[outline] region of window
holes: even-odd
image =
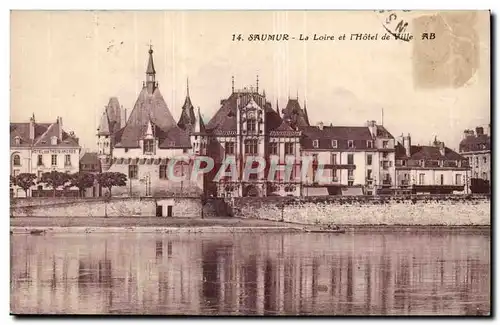
[[[313,140],[313,146],[314,148],[318,148],[319,146],[319,140],[315,139],[317,140]]]
[[[487,173],[486,172],[482,172],[482,178],[483,180],[487,180]]]
[[[444,176],[442,173],[440,176],[440,185],[444,185]]]
[[[16,136],[15,139],[15,143],[16,145],[20,145],[21,143],[21,141],[20,137]]]
[[[37,164],[39,166],[43,166],[43,155],[38,155]]]
[[[419,173],[419,185],[425,185],[425,174],[421,173],[420,175]]]
[[[257,140],[253,139],[249,140],[246,140],[245,143],[245,153],[251,155],[253,155],[257,154]]]
[[[124,152],[127,153],[128,152],[128,148],[124,148]]]
[[[367,179],[371,180],[372,178],[372,171],[373,170],[369,169],[367,171]]]
[[[65,155],[65,166],[71,166],[71,156],[69,155]]]
[[[128,168],[128,175],[129,179],[137,179],[138,175],[138,165],[129,165]]]
[[[337,148],[337,144],[338,146],[337,141],[338,140],[332,140],[331,142],[332,148]]]
[[[256,130],[256,120],[254,119],[251,119],[247,120],[247,130],[250,132],[255,132]]]
[[[483,163],[487,163],[487,157],[485,156],[483,156]]]
[[[347,164],[352,165],[354,164],[353,154],[348,154],[347,157]]]
[[[38,171],[37,174],[37,178],[40,180],[42,177],[43,171]]]
[[[351,180],[348,181],[348,186],[353,186],[354,184],[355,183]]]
[[[474,178],[478,178],[478,172],[474,172]]]
[[[367,156],[367,165],[372,165],[372,155],[370,154],[368,155]]]
[[[57,166],[57,155],[51,155],[51,165],[53,166]]]
[[[337,181],[337,176],[338,178],[337,173],[337,169],[332,169],[332,177],[333,181]]]
[[[337,164],[337,154],[332,154],[332,165],[333,165]]]
[[[16,154],[16,155],[13,156],[13,165],[15,166],[19,166],[21,165],[21,161],[20,156]]]
[[[57,145],[57,137],[53,136],[52,138],[51,136],[51,145]]]
[[[230,155],[234,154],[235,150],[235,146],[234,142],[225,142],[225,153],[226,155]]]
[[[154,152],[154,140],[152,139],[147,139],[143,140],[143,153],[146,154],[153,154]]]
[[[159,168],[159,178],[162,179],[167,179],[167,165],[160,165]]]
[[[270,143],[269,152],[270,154],[277,155],[278,153],[278,143],[276,142],[272,142]]]
[[[348,140],[348,148],[354,148],[354,141],[352,140]]]
[[[383,141],[382,147],[386,149],[388,148],[389,142],[390,141]]]
[[[479,163],[479,157],[476,157],[475,161],[476,159],[476,165],[480,164]]]
[[[367,148],[373,148],[373,141],[371,140],[367,140],[366,144],[367,142]]]
[[[354,171],[353,169],[349,169],[348,172],[348,179],[353,179],[354,177]]]
[[[455,177],[455,184],[458,185],[462,185],[461,182],[462,178],[461,174],[456,174]]]
[[[294,153],[294,147],[295,143],[289,142],[287,143],[285,143],[285,155],[293,155]]]

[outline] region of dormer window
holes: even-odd
[[[21,140],[19,136],[16,136],[14,140],[15,140],[15,143],[16,145],[20,145],[21,144]]]
[[[318,148],[319,146],[319,140],[315,139],[317,140],[313,140],[313,146],[314,148]]]
[[[337,148],[337,140],[332,140],[331,143],[332,148]]]
[[[371,149],[372,147],[373,149],[373,141],[371,140],[367,140],[366,144],[367,142],[367,148]]]
[[[51,145],[57,145],[57,138],[58,137],[55,136],[51,137]]]
[[[354,148],[354,141],[352,140],[348,140],[348,148]]]
[[[147,139],[143,140],[143,153],[146,154],[153,154],[154,152],[154,140],[152,139]]]

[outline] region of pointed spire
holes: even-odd
[[[187,97],[189,97],[189,78],[187,78]]]
[[[306,101],[304,99],[304,115],[305,123],[306,121],[307,125],[311,125],[310,124],[307,111],[306,105]]]
[[[276,107],[278,115],[280,115],[281,117],[279,107],[278,100],[276,100]]]
[[[234,86],[234,74],[232,77],[232,92],[233,94],[235,89]]]
[[[155,74],[156,72],[154,66],[153,58],[152,53],[153,55],[152,45],[150,45],[150,48],[148,52],[149,54],[148,66],[147,67],[146,74]]]
[[[258,94],[259,90],[259,77],[257,73],[256,82],[256,91]]]
[[[296,97],[297,101],[299,99],[298,90],[297,88]]]
[[[157,86],[157,84],[155,80],[155,76],[156,72],[154,66],[152,45],[150,45],[150,47],[149,52],[148,50],[149,56],[148,63],[146,71],[146,84],[147,90],[149,94],[153,94],[154,91]]]

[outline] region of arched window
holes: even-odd
[[[19,155],[17,154],[13,156],[13,165],[16,166],[20,166],[21,164],[21,160]]]
[[[15,139],[15,143],[16,145],[20,145],[21,144],[21,140],[19,136],[16,136]]]
[[[51,145],[57,145],[57,138],[58,137],[55,136],[51,137]]]

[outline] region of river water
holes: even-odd
[[[11,235],[11,313],[106,314],[261,315],[487,315],[490,310],[490,233],[454,233],[445,231],[438,233],[410,233],[404,232],[325,234],[92,234]]]

